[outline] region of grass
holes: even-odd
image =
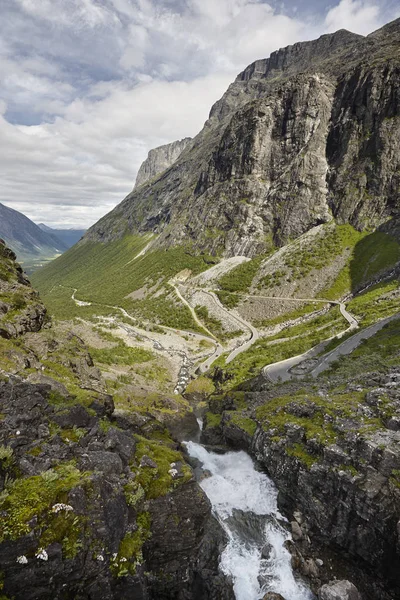
[[[182,478],[174,480],[169,472],[171,469],[171,464],[180,461],[184,463],[181,453],[155,441],[152,441],[136,435],[137,443],[135,456],[136,470],[136,478],[132,484],[136,488],[136,494],[139,489],[139,485],[143,489],[145,499],[151,499],[166,495],[176,487],[190,480],[192,476],[190,467],[184,464],[183,468],[184,474]],[[157,464],[157,468],[145,467],[139,467],[140,460],[145,454]],[[135,470],[135,466],[131,465],[131,469]]]
[[[79,289],[77,295],[80,300],[110,305],[121,304],[130,293],[141,288],[145,285],[152,286],[170,278],[187,267],[196,274],[210,266],[216,259],[205,255],[197,256],[190,248],[182,246],[166,250],[152,250],[137,259],[133,260],[150,241],[151,236],[136,236],[128,235],[121,239],[104,244],[90,241],[76,245],[50,264],[33,274],[32,279],[34,286],[38,288],[44,300],[48,302],[57,287],[61,284],[66,287]],[[60,317],[60,305],[50,301],[49,307],[55,316]]]
[[[66,496],[70,490],[88,480],[89,474],[81,472],[68,462],[57,466],[41,475],[18,479],[7,485],[2,493],[0,501],[0,509],[2,513],[2,519],[0,525],[0,543],[8,539],[12,540],[29,533],[31,529],[30,521],[35,515],[39,517],[58,502],[65,502]]]
[[[137,565],[143,561],[142,549],[144,544],[151,536],[151,517],[149,512],[142,512],[138,514],[136,521],[137,527],[136,532],[130,533],[126,533],[120,543],[118,552],[116,557],[113,557],[111,564],[111,571],[115,577],[122,577],[135,574]]]
[[[358,232],[351,225],[338,225],[333,228],[330,224],[325,227],[324,235],[314,240],[312,245],[302,246],[299,249],[296,245],[296,251],[291,253],[285,260],[286,266],[291,269],[293,279],[300,279],[306,276],[314,269],[319,270],[332,264],[336,257],[340,256],[346,248],[354,247],[363,235]]]
[[[332,367],[320,376],[329,379],[334,373],[336,377],[345,380],[370,372],[386,372],[390,367],[399,365],[400,359],[400,317],[389,323],[373,336],[366,340],[362,341],[360,345],[349,355],[342,357],[330,366]]]
[[[327,303],[320,302],[322,303],[308,303],[295,310],[291,310],[288,312],[271,319],[265,319],[257,321],[255,324],[258,327],[262,327],[267,328],[284,323],[288,321],[296,320],[308,315],[316,311],[321,309]]]
[[[223,292],[235,293],[242,292],[240,293],[248,292],[263,260],[265,259],[267,255],[261,255],[242,263],[221,277],[218,281],[218,285]]]
[[[215,387],[211,379],[205,376],[201,376],[196,379],[192,380],[188,385],[186,389],[186,394],[196,394],[211,395],[215,391]]]
[[[88,347],[89,351],[94,361],[106,365],[130,365],[140,363],[144,363],[152,360],[156,357],[151,351],[136,347],[129,347],[120,339],[115,346],[111,348],[100,348]]]
[[[205,416],[206,418],[206,428],[215,428],[220,426],[222,418],[222,415],[213,413],[211,412],[207,412]]]
[[[400,311],[400,295],[396,297],[391,297],[391,293],[399,289],[400,285],[397,279],[389,282],[383,282],[371,287],[363,293],[357,296],[350,301],[347,306],[349,311],[356,315],[359,320],[361,320],[363,326],[367,326],[381,319]]]
[[[350,291],[355,291],[378,274],[386,271],[400,261],[400,246],[393,236],[377,231],[373,233],[358,233],[359,238],[352,247],[350,256],[346,264],[333,283],[328,286],[320,292],[319,296],[323,298],[332,299],[337,299],[341,297],[346,293]]]
[[[239,412],[234,411],[227,411],[226,413],[229,417],[231,423],[242,430],[252,438],[257,428],[257,423],[252,419],[248,417],[244,416]]]

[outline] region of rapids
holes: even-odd
[[[228,544],[221,556],[221,570],[232,577],[236,600],[259,600],[267,591],[279,593],[287,600],[311,600],[315,597],[302,581],[296,578],[291,567],[291,556],[283,543],[291,537],[284,525],[285,520],[279,512],[277,505],[277,490],[267,475],[257,470],[250,456],[244,452],[228,452],[224,454],[218,454],[208,451],[200,444],[191,441],[186,443],[188,454],[202,463],[202,468],[211,474],[199,483],[211,502],[214,514],[221,524],[227,534]]]

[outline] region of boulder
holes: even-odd
[[[361,596],[358,591],[356,587],[350,582],[346,580],[342,580],[340,581],[334,581],[324,585],[321,587],[318,593],[318,600],[362,600]]]

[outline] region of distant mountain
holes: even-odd
[[[71,247],[80,240],[85,233],[87,229],[54,229],[42,223],[39,223],[38,226],[41,230],[46,232],[61,241],[67,249]]]
[[[163,172],[167,169],[172,166],[186,148],[192,141],[192,138],[188,137],[181,140],[170,143],[156,148],[149,151],[147,159],[142,164],[136,177],[135,188],[137,188],[144,184]]]
[[[24,269],[30,271],[67,250],[68,246],[61,240],[51,233],[43,230],[23,214],[0,203],[0,238],[4,239],[7,245],[16,253],[18,261],[23,265]]]

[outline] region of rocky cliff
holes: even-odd
[[[133,191],[121,204],[89,230],[84,240],[107,241],[117,238],[127,231],[134,233],[154,232],[159,235],[156,245],[165,247],[194,241],[196,249],[227,256],[238,254],[253,255],[297,237],[314,226],[334,218],[341,223],[347,222],[360,229],[377,227],[399,216],[399,158],[400,120],[399,115],[400,19],[365,38],[342,30],[311,42],[299,43],[273,53],[269,59],[258,61],[247,68],[230,87],[222,99],[216,103],[204,128],[187,149],[167,171]]]
[[[212,444],[227,443],[233,447],[246,449],[259,461],[275,481],[279,490],[278,502],[281,509],[291,519],[294,544],[290,546],[294,566],[310,577],[316,590],[335,575],[356,583],[364,600],[388,600],[399,597],[400,587],[398,565],[400,549],[399,539],[400,507],[400,417],[399,372],[400,327],[398,319],[385,328],[352,356],[348,356],[317,380],[305,380],[273,385],[261,376],[226,394],[212,397],[209,404],[211,412],[207,413],[203,441]]]
[[[232,587],[218,570],[219,555],[225,543],[223,532],[211,515],[211,504],[194,479],[189,465],[185,463],[180,444],[171,437],[162,420],[142,411],[115,411],[113,397],[107,394],[104,380],[82,340],[74,333],[60,329],[55,332],[48,322],[44,330],[45,309],[15,262],[15,254],[0,244],[0,290],[2,295],[0,329],[0,586],[2,599],[28,600],[65,599],[115,599],[172,600],[233,599]],[[179,415],[174,412],[174,433],[179,430]]]
[[[193,139],[188,137],[156,148],[149,151],[147,159],[142,164],[139,170],[136,178],[135,187],[136,188],[142,185],[155,177],[173,165],[185,149]]]

